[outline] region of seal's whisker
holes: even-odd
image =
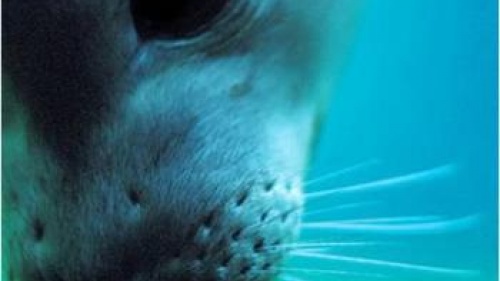
[[[371,202],[352,203],[346,204],[342,204],[337,206],[315,210],[304,212],[302,216],[303,219],[307,217],[314,216],[314,215],[327,214],[333,211],[337,211],[342,210],[359,208],[364,207],[377,205],[382,203],[379,201],[369,201]]]
[[[340,223],[361,224],[376,224],[385,223],[396,224],[415,223],[434,222],[439,221],[443,221],[445,218],[438,216],[402,216],[400,217],[383,217],[371,218],[355,219],[337,220],[335,221]]]
[[[280,276],[278,280],[281,281],[305,281],[307,280],[298,277],[286,274],[284,274]]]
[[[378,159],[373,159],[358,163],[354,165],[337,170],[318,177],[304,182],[304,187],[305,187],[331,180],[343,175],[357,171],[377,164],[380,162]]]
[[[263,248],[266,250],[288,250],[292,251],[308,249],[306,250],[327,250],[335,248],[354,247],[365,247],[385,244],[389,243],[375,242],[301,242],[297,243],[293,243],[277,245],[273,245]]]
[[[316,177],[310,177],[302,183],[308,186],[313,186],[316,184],[335,179],[336,178],[347,175],[354,172],[358,172],[381,163],[384,161],[376,158],[372,158],[367,160],[358,162],[349,166],[340,168],[337,166],[330,166],[326,165],[320,169],[317,167],[308,166],[303,168],[295,169],[291,175],[303,177],[304,175],[313,174],[320,174]],[[333,172],[323,172],[330,169]]]
[[[362,183],[346,186],[336,187],[331,189],[307,193],[305,195],[305,200],[310,200],[338,194],[356,192],[371,191],[389,188],[397,187],[403,184],[410,183],[416,183],[425,182],[439,178],[442,178],[451,175],[456,169],[456,165],[450,164],[441,166],[430,169],[419,171],[404,175]]]
[[[457,218],[444,220],[425,222],[395,224],[385,223],[380,224],[360,223],[344,222],[332,221],[316,222],[302,223],[302,230],[312,229],[310,230],[340,231],[384,234],[401,235],[416,235],[435,234],[456,232],[470,229],[479,222],[480,216],[476,214]]]
[[[475,277],[479,275],[480,271],[469,269],[462,269],[418,264],[383,260],[361,257],[356,257],[330,254],[318,253],[307,251],[299,251],[291,253],[292,257],[297,257],[311,259],[316,259],[325,261],[338,262],[357,264],[365,266],[372,266],[404,270],[415,272],[438,274],[450,276],[465,277]]]
[[[374,273],[369,273],[350,271],[341,270],[323,269],[311,269],[307,268],[287,267],[281,267],[277,269],[279,269],[283,272],[294,273],[302,273],[310,275],[317,275],[340,276],[359,277],[382,278],[388,278],[388,276],[386,275]]]

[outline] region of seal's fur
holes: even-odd
[[[9,272],[8,280],[268,280],[275,274],[283,252],[281,245],[296,236],[301,206],[300,176],[306,164],[312,137],[323,103],[323,95],[328,92],[336,56],[331,56],[342,48],[338,30],[347,12],[342,1],[320,0],[310,7],[303,1],[279,0],[234,0],[208,30],[188,38],[143,38],[138,34],[129,1],[63,0],[8,0],[3,2],[5,69],[13,84],[8,101],[12,110],[3,131],[4,245],[5,253],[4,272]]]

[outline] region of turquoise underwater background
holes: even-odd
[[[283,280],[416,280],[431,281],[472,280],[497,281],[497,140],[497,1],[489,0],[368,0],[347,63],[331,102],[331,109],[316,151],[305,188],[308,193],[301,240],[305,248],[294,252],[285,266]]]

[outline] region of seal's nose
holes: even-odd
[[[278,265],[287,248],[286,244],[290,243],[297,234],[301,208],[301,202],[300,187],[292,183],[280,182],[273,182],[262,185],[256,185],[240,191],[221,207],[212,210],[191,227],[189,238],[173,253],[172,258],[161,264],[155,270],[159,280],[196,280],[219,281],[270,280],[278,272]]]

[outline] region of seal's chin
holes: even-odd
[[[302,200],[300,184],[290,181],[276,181],[263,184],[256,184],[243,189],[223,205],[210,211],[202,220],[192,226],[186,242],[181,245],[167,260],[159,263],[153,274],[158,274],[159,280],[269,280],[279,272],[279,264],[286,252],[287,246],[297,236],[302,204]]]

